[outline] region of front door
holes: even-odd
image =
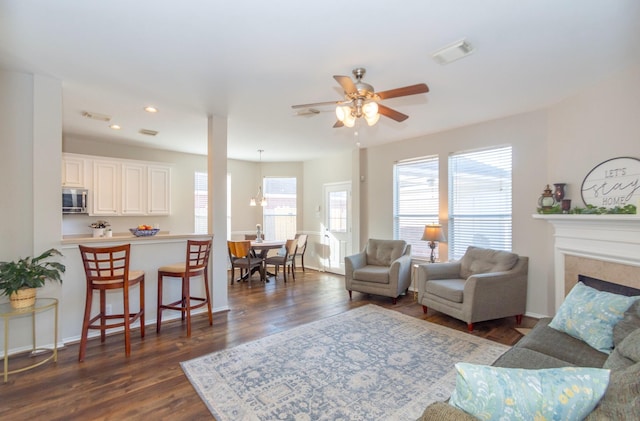
[[[323,242],[323,252],[321,257],[325,271],[344,275],[345,272],[344,261],[345,256],[350,255],[352,246],[351,211],[351,182],[342,182],[340,183],[330,183],[324,185],[325,208],[325,232]]]

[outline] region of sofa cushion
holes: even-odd
[[[389,267],[368,265],[358,269],[353,270],[353,280],[361,280],[373,283],[385,284],[389,284],[390,280],[389,275]]]
[[[426,283],[425,288],[426,293],[432,294],[452,302],[461,303],[463,302],[463,295],[465,280],[461,279],[448,279],[444,280],[432,280]]]
[[[555,329],[566,333],[585,342],[601,352],[610,353],[613,348],[613,326],[621,320],[632,303],[640,297],[630,297],[597,290],[578,282],[569,292],[549,326]]]
[[[623,341],[628,334],[640,328],[640,300],[636,300],[625,313],[622,319],[613,327],[613,337],[614,347]]]
[[[613,351],[603,366],[603,368],[606,368],[614,370],[623,369],[640,362],[640,328],[639,328],[629,334]]]
[[[583,419],[594,409],[604,394],[608,385],[610,372],[604,369],[579,367],[569,367],[534,370],[504,368],[463,363],[456,363],[455,367],[457,372],[456,386],[451,396],[449,403],[480,419],[511,419],[526,420],[543,419],[574,420]]]
[[[633,365],[621,370],[612,370],[608,386],[604,396],[596,408],[585,420],[588,421],[637,420],[640,413],[640,362]]]
[[[591,367],[602,367],[608,356],[608,355],[593,348],[582,341],[571,336],[563,332],[553,329],[548,326],[552,318],[541,318],[530,333],[521,339],[515,346],[533,350],[548,355],[576,366]]]
[[[552,368],[558,368],[562,367],[573,366],[571,363],[531,349],[520,347],[512,347],[509,351],[501,355],[492,365],[496,367],[511,368],[535,369]]]
[[[472,246],[469,246],[461,260],[461,270],[460,275],[464,280],[475,274],[484,273],[501,272],[510,270],[514,267],[518,260],[518,255],[513,253],[504,251],[480,248]]]
[[[405,252],[407,244],[404,240],[387,240],[369,239],[366,248],[367,265],[390,266],[392,262],[402,256]]]

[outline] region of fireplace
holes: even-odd
[[[555,214],[551,215],[535,214],[533,218],[546,220],[555,227],[554,254],[555,310],[559,308],[569,290],[577,283],[579,275],[587,276],[630,287],[640,289],[640,215],[571,215]]]

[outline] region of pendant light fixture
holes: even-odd
[[[258,188],[256,195],[250,199],[250,206],[257,206],[258,201],[262,207],[266,206],[267,204],[266,198],[263,194],[261,185],[259,185]],[[262,149],[258,149],[260,156],[259,162],[261,167],[261,160],[262,152],[264,152],[264,150]]]

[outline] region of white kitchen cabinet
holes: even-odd
[[[143,164],[131,163],[122,163],[122,179],[121,190],[122,196],[121,215],[144,215],[148,214],[147,207],[147,166]]]
[[[93,160],[93,176],[92,191],[90,191],[92,206],[89,214],[96,215],[120,215],[120,201],[119,199],[121,190],[120,185],[120,175],[121,165],[119,162],[104,160]]]
[[[86,188],[85,181],[85,164],[86,160],[82,158],[65,155],[63,153],[62,166],[62,186],[68,188]]]
[[[148,189],[147,209],[149,215],[170,215],[171,191],[171,169],[169,166],[153,165],[149,165],[147,175],[148,181],[147,185]]]

